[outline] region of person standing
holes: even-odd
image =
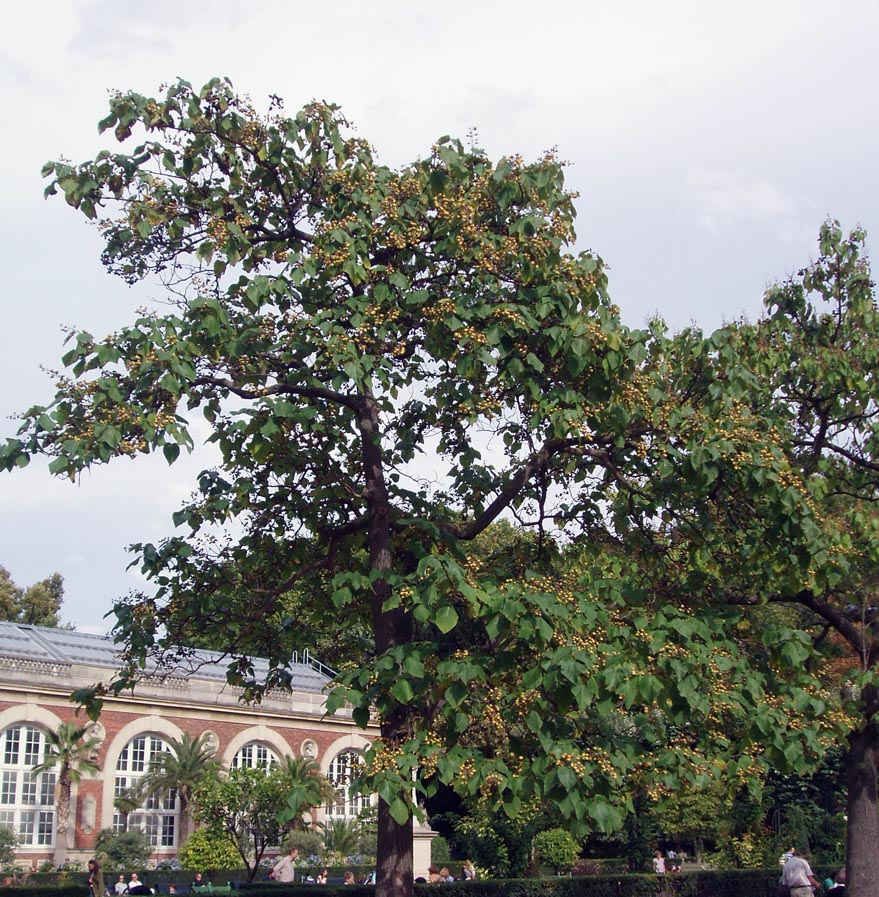
[[[104,897],[104,884],[103,875],[97,859],[93,858],[88,861],[88,885],[90,897]]]
[[[782,873],[780,884],[782,888],[789,888],[790,897],[812,897],[813,889],[817,889],[819,885],[813,873],[809,864],[803,856],[793,852],[785,864]]]
[[[655,873],[662,875],[666,874],[666,868],[665,861],[660,850],[656,850],[653,859],[653,869]]]
[[[289,853],[278,861],[273,868],[270,874],[270,878],[280,882],[289,883],[295,882],[295,863],[298,857],[298,848],[291,847]]]

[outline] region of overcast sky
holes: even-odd
[[[5,8],[0,84],[4,112],[0,230],[4,314],[0,326],[0,438],[14,434],[12,415],[51,396],[51,379],[40,369],[58,367],[65,324],[103,334],[131,317],[133,309],[162,294],[156,285],[131,289],[103,272],[98,235],[60,199],[42,200],[41,163],[63,156],[78,162],[94,156],[101,146],[96,130],[111,87],[152,93],[179,75],[197,85],[224,74],[261,109],[270,93],[282,95],[291,114],[313,97],[337,102],[388,165],[401,164],[426,154],[437,136],[477,130],[480,144],[494,157],[517,152],[530,159],[553,145],[568,162],[569,185],[579,191],[578,248],[594,248],[610,265],[610,290],[627,323],[637,325],[659,312],[674,330],[694,321],[707,330],[743,315],[758,316],[765,286],[802,266],[813,256],[818,226],[829,215],[879,232],[879,188],[876,173],[879,6],[874,0],[844,0],[834,6],[809,0],[636,0],[535,2],[476,0],[303,3],[298,0],[150,0],[45,0]],[[170,533],[170,516],[194,485],[195,461],[168,468],[160,458],[119,461],[85,476],[78,485],[52,480],[41,464],[0,478],[0,562],[22,586],[59,571],[67,584],[62,617],[84,631],[103,632],[112,600],[142,583],[127,567],[126,545]]]

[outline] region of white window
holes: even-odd
[[[361,811],[371,806],[371,795],[362,794],[350,795],[350,785],[364,763],[362,757],[357,751],[346,750],[341,752],[334,757],[330,764],[327,776],[336,793],[336,799],[326,806],[326,817],[357,817]]]
[[[234,756],[232,763],[232,768],[262,768],[267,770],[279,763],[277,755],[267,745],[257,742],[250,742],[240,749]]]
[[[117,808],[113,818],[113,830],[117,832],[134,829],[140,829],[145,832],[151,844],[158,847],[175,847],[179,815],[179,802],[174,791],[170,790],[164,793],[151,796],[145,802],[128,814],[121,813]],[[135,737],[123,749],[116,764],[115,787],[115,797],[121,797],[132,793],[139,781],[147,772],[152,759],[167,749],[165,743],[159,736],[146,734]]]
[[[5,729],[0,735],[0,824],[10,827],[17,833],[19,842],[23,847],[52,846],[55,813],[54,806],[55,772],[51,771],[32,776],[31,767],[43,761],[46,750],[46,737],[42,730],[30,724],[20,724]]]

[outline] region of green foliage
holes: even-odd
[[[204,828],[198,828],[188,838],[179,850],[177,856],[183,869],[192,871],[217,870],[238,870],[242,868],[242,860],[233,842],[224,834]]]
[[[431,863],[438,866],[448,865],[451,861],[451,852],[449,844],[444,837],[437,835],[431,842]]]
[[[128,689],[151,654],[160,664],[202,638],[229,652],[228,680],[250,698],[290,683],[287,666],[303,632],[330,618],[360,645],[334,683],[329,712],[347,705],[361,726],[375,713],[382,726],[357,786],[379,793],[382,826],[379,891],[403,875],[415,791],[427,799],[441,784],[514,820],[528,806],[553,803],[576,833],[619,830],[638,793],[653,798],[720,780],[757,789],[770,766],[802,771],[879,710],[879,637],[867,619],[879,550],[879,521],[874,513],[879,447],[876,429],[879,325],[860,231],[846,239],[833,222],[822,228],[820,260],[768,294],[766,314],[757,324],[733,323],[706,337],[694,327],[670,337],[658,321],[642,332],[625,329],[607,296],[603,263],[591,253],[572,254],[574,208],[557,158],[492,160],[481,150],[443,137],[421,158],[397,171],[381,166],[333,106],[314,102],[291,118],[275,102],[264,116],[217,78],[198,90],[180,80],[159,97],[115,93],[101,128],[136,144],[80,164],[47,163],[48,189],[101,226],[106,267],[127,281],[162,276],[172,301],[104,338],[72,333],[55,400],[26,412],[19,434],[0,450],[0,466],[11,469],[47,454],[51,473],[73,478],[93,464],[159,450],[171,464],[191,444],[191,415],[207,419],[223,464],[200,475],[197,495],[174,518],[182,533],[135,549],[153,591],[118,603],[116,636],[127,648],[120,676],[81,694],[97,712],[103,693]],[[522,544],[475,559],[471,545],[505,514],[535,528],[538,558]],[[853,698],[843,705],[833,697],[841,673],[827,662],[842,652]],[[559,526],[574,548],[561,564],[546,533]],[[765,603],[797,606],[794,615],[764,616]],[[252,656],[268,658],[269,675],[254,679]],[[426,476],[414,464],[424,456],[437,466]]]
[[[532,841],[535,859],[539,864],[553,868],[556,874],[563,870],[567,870],[573,865],[580,853],[580,847],[568,831],[560,828],[553,828],[538,833]]]
[[[322,857],[323,839],[319,831],[305,828],[298,828],[291,831],[285,836],[282,851],[288,852],[294,847],[298,849],[300,858],[304,861],[311,857]]]
[[[141,870],[147,868],[153,849],[145,833],[138,829],[134,829],[122,832],[116,832],[106,827],[98,833],[95,845],[96,854],[105,872],[118,872],[129,873],[133,870]]]
[[[144,776],[139,780],[136,794],[131,797],[137,806],[157,795],[162,796],[171,791],[176,792],[180,803],[180,839],[185,842],[188,832],[189,812],[195,787],[206,778],[219,776],[220,765],[214,754],[214,750],[204,733],[194,740],[187,732],[179,739],[172,738],[168,741],[166,749],[152,758]]]
[[[247,872],[248,881],[253,880],[268,847],[279,845],[282,837],[282,828],[278,818],[284,802],[283,773],[277,768],[267,771],[262,769],[234,768],[223,778],[206,777],[194,787],[193,796],[196,807],[196,818],[208,831],[218,837],[224,837],[233,844]]]
[[[0,619],[32,625],[55,627],[59,626],[59,614],[64,592],[63,579],[60,574],[55,573],[45,579],[25,588],[16,586],[7,570],[0,565]]]
[[[334,798],[333,787],[321,772],[319,763],[309,758],[297,758],[288,756],[283,759],[280,770],[281,785],[286,791],[286,806],[280,811],[279,820],[282,825],[292,825],[295,829],[304,826],[303,817],[315,807],[323,805]]]
[[[17,837],[14,829],[8,826],[0,826],[0,863],[5,865],[13,863],[15,859],[15,853],[18,843]]]

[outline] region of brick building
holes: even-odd
[[[85,778],[73,789],[68,836],[68,858],[81,860],[91,855],[99,829],[137,826],[147,832],[158,860],[176,854],[180,819],[178,800],[156,800],[123,818],[114,806],[114,797],[132,785],[170,738],[208,734],[224,767],[253,766],[289,755],[312,757],[339,790],[339,803],[317,810],[318,819],[328,815],[353,816],[370,801],[368,797],[349,798],[343,783],[350,769],[376,732],[362,732],[346,713],[325,716],[324,690],[329,681],[326,669],[305,655],[291,665],[292,692],[270,692],[258,706],[239,703],[239,691],[226,683],[224,664],[208,652],[199,652],[192,670],[152,671],[132,694],[107,698],[95,731],[101,742],[96,758],[102,772],[97,778]],[[107,638],[70,631],[0,622],[0,825],[13,826],[19,838],[19,862],[33,865],[52,857],[55,835],[54,772],[32,777],[30,769],[44,757],[46,732],[55,731],[60,723],[77,719],[70,692],[108,678],[116,665],[113,643]],[[426,863],[428,855],[416,841],[416,870]],[[429,851],[429,832],[423,835]]]

